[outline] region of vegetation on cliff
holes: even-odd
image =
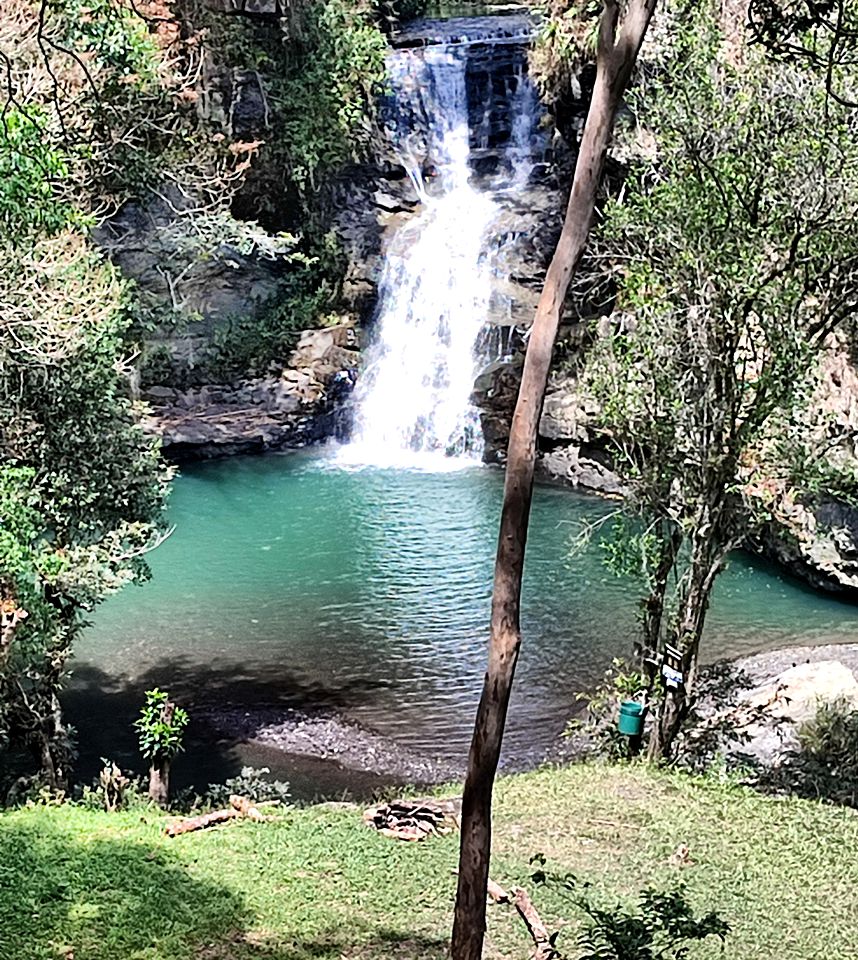
[[[264,144],[236,131],[237,120],[210,109],[213,77],[225,62],[227,71],[251,71],[259,80],[267,110],[260,121],[275,146],[273,165],[287,158],[286,175],[304,197],[321,174],[358,152],[371,131],[369,107],[383,80],[384,40],[374,8],[331,0],[301,8],[288,24],[267,25],[267,43],[255,42],[253,24],[228,20],[195,2],[134,4],[115,0],[11,0],[0,15],[0,53],[4,74],[0,120],[0,491],[0,605],[0,751],[32,752],[48,784],[61,788],[69,773],[74,738],[63,724],[57,696],[85,612],[124,583],[146,577],[145,552],[157,539],[169,472],[159,461],[156,439],[142,434],[135,402],[141,321],[151,314],[152,302],[100,255],[90,231],[127,206],[161,202],[171,210],[187,258],[218,257],[225,248],[247,257],[291,259],[295,267],[285,300],[238,354],[243,362],[282,350],[292,329],[313,322],[327,297],[329,262],[295,253],[296,239],[235,218],[232,211]]]
[[[0,14],[0,47],[6,71],[0,169],[13,171],[0,190],[0,221],[7,227],[38,218],[48,230],[69,214],[81,228],[107,226],[96,233],[113,250],[114,221],[157,221],[160,229],[147,241],[164,252],[148,277],[131,268],[129,276],[140,283],[128,292],[134,320],[126,339],[142,348],[156,333],[167,339],[201,320],[192,292],[195,272],[221,262],[227,274],[244,263],[270,276],[270,295],[262,305],[251,302],[207,335],[214,342],[213,361],[233,375],[287,354],[296,333],[328,310],[341,268],[325,235],[317,188],[344,163],[363,154],[372,140],[374,103],[384,84],[385,26],[395,9],[389,4],[335,0],[289,5],[288,15],[234,16],[227,7],[191,1],[128,3],[122,0],[13,0]],[[169,357],[143,352],[139,361],[144,379],[170,370]],[[256,350],[249,346],[258,327]]]

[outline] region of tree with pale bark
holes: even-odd
[[[537,431],[560,317],[569,283],[585,249],[595,214],[597,195],[618,108],[627,88],[657,0],[630,0],[622,5],[616,0],[604,0],[596,34],[596,80],[578,154],[564,226],[548,271],[531,330],[520,389],[511,427],[493,591],[488,667],[476,718],[463,797],[458,885],[451,947],[453,960],[480,960],[485,930],[486,895],[491,845],[491,806],[494,780],[501,749],[508,704],[521,641],[520,620],[521,584],[534,478]]]

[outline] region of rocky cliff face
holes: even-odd
[[[824,452],[823,466],[829,471],[830,480],[824,476],[813,492],[783,488],[775,504],[772,522],[763,530],[756,545],[762,551],[815,587],[858,598],[858,503],[844,492],[838,493],[836,487],[854,490],[858,469],[858,369],[853,345],[846,331],[842,331],[829,338],[821,360],[820,381],[812,402],[815,418],[809,428],[813,445]]]
[[[845,495],[825,490],[824,481],[817,490],[795,490],[782,481],[771,481],[769,492],[774,494],[771,519],[748,544],[749,548],[770,558],[797,577],[818,588],[858,600],[858,505]],[[610,446],[599,428],[599,409],[581,390],[574,370],[587,350],[585,327],[572,325],[561,334],[555,369],[548,384],[538,438],[538,469],[544,478],[602,495],[623,496],[623,483],[613,468]],[[821,361],[819,386],[814,399],[813,443],[826,450],[827,460],[847,482],[858,475],[858,367],[846,334],[830,337]],[[475,396],[482,409],[488,459],[503,462],[512,412],[519,386],[523,356],[520,352],[512,359],[494,364],[477,383]]]
[[[289,358],[286,367],[231,383],[219,383],[216,346],[235,324],[251,323],[277,307],[291,270],[278,250],[272,257],[269,238],[252,224],[210,222],[202,232],[183,215],[191,201],[177,189],[165,189],[144,203],[130,203],[98,231],[98,241],[127,276],[135,280],[151,315],[145,337],[143,387],[156,410],[151,422],[162,429],[166,446],[175,456],[208,455],[320,440],[348,416],[332,416],[333,396],[324,391],[294,411],[281,386],[296,372]],[[393,134],[397,125],[409,129],[408,148],[428,183],[434,174],[425,141],[420,90],[414,96],[386,101],[379,107],[382,131],[371,159],[343,171],[323,188],[319,207],[334,214],[331,223],[346,263],[336,308],[356,321],[356,330],[370,330],[375,315],[383,255],[390,237],[419,209],[420,199],[400,153],[402,143]],[[466,50],[471,163],[475,179],[491,179],[514,135],[512,105],[525,70],[532,22],[520,13],[506,16],[417,22],[393,36],[391,57],[406,56],[416,47],[454,43]],[[513,353],[532,314],[544,270],[561,226],[563,189],[570,156],[547,142],[529,180],[516,198],[506,198],[502,219],[497,226],[504,278],[492,295],[492,332],[486,358]],[[197,108],[202,118],[229,138],[251,143],[268,135],[267,105],[258,75],[206,59]],[[263,18],[282,15],[276,4],[247,4],[224,0],[224,13],[250,13]],[[358,362],[354,353],[352,367],[341,367],[334,395],[344,402]],[[260,422],[246,435],[247,417],[235,413],[252,406],[271,422]]]
[[[343,399],[350,393],[359,359],[354,321],[346,320],[342,324],[319,330],[309,330],[302,335],[285,369],[263,377],[249,378],[226,384],[210,384],[184,390],[167,387],[151,387],[144,394],[153,406],[145,426],[161,436],[166,450],[173,460],[200,459],[305,446],[345,433]]]
[[[216,336],[235,318],[254,318],[274,303],[288,268],[276,257],[242,253],[243,241],[252,240],[252,229],[222,221],[210,223],[208,236],[182,216],[188,201],[176,188],[164,190],[144,203],[127,203],[117,214],[93,232],[95,240],[127,277],[136,282],[143,307],[152,318],[146,333],[146,351],[148,355],[161,354],[168,358],[166,369],[171,378],[193,383],[208,378],[207,363]]]
[[[403,160],[403,129],[407,130],[408,163],[420,170],[422,179],[431,185],[433,170],[426,138],[428,124],[423,112],[432,106],[424,103],[419,90],[411,96],[381,103],[380,123],[386,132],[372,160],[348,170],[329,188],[329,206],[337,211],[333,227],[342,244],[348,264],[342,292],[346,304],[370,326],[376,304],[383,257],[389,238],[419,209],[420,197]],[[418,21],[393,36],[391,57],[408,56],[411,49],[439,44],[465,50],[472,170],[476,183],[488,182],[500,167],[513,135],[513,104],[527,66],[527,51],[534,24],[525,16],[515,15],[438,21]],[[563,191],[570,160],[568,150],[560,144],[545,142],[540,149],[544,161],[536,164],[528,181],[514,198],[506,197],[504,214],[496,229],[504,260],[493,295],[489,322],[505,331],[496,339],[506,353],[531,321],[544,273],[562,224]]]

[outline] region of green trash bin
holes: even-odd
[[[643,729],[644,717],[644,706],[640,703],[636,701],[625,701],[621,703],[618,724],[618,730],[623,735],[632,737],[640,735]]]

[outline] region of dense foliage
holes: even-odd
[[[188,325],[204,319],[194,308],[193,277],[217,264],[263,263],[277,287],[268,304],[223,319],[210,352],[211,375],[233,376],[287,355],[298,330],[314,325],[328,310],[342,264],[330,256],[317,191],[331,173],[366,150],[373,136],[373,103],[384,82],[385,29],[402,11],[397,3],[316,0],[285,5],[282,16],[233,16],[198,0],[12,0],[0,13],[0,53],[7,78],[0,141],[0,173],[11,173],[0,185],[0,223],[10,233],[36,229],[56,230],[72,218],[83,227],[97,225],[129,204],[145,216],[157,208],[162,227],[158,242],[171,262],[137,290],[129,293],[136,321],[126,335],[141,347],[157,335],[180,338]],[[175,373],[168,356],[151,356],[143,349],[144,378]],[[186,308],[185,283],[192,292]]]
[[[62,721],[57,698],[69,656],[86,612],[106,594],[146,575],[144,553],[156,541],[168,474],[159,461],[156,442],[140,429],[121,374],[122,334],[127,317],[123,302],[125,287],[113,268],[104,263],[75,228],[66,228],[54,236],[2,244],[3,268],[0,272],[0,596],[5,609],[0,669],[0,747],[34,750],[48,783],[61,787],[68,774],[72,743]]]
[[[620,293],[611,333],[598,342],[589,374],[621,469],[635,492],[629,506],[641,516],[637,563],[645,581],[643,657],[654,680],[666,642],[679,651],[684,685],[666,692],[651,749],[658,754],[667,751],[687,710],[686,693],[693,689],[699,644],[712,587],[728,552],[771,516],[820,447],[826,428],[809,413],[817,356],[828,333],[854,313],[858,299],[858,244],[853,227],[858,213],[858,151],[851,112],[830,98],[819,78],[782,64],[775,70],[758,50],[728,46],[708,5],[682,9],[673,24],[673,45],[662,70],[643,78],[634,104],[639,121],[655,134],[656,152],[633,168],[626,198],[609,206],[604,238]]]
[[[168,473],[160,461],[156,441],[142,432],[130,395],[125,337],[129,321],[129,286],[88,242],[87,228],[154,179],[176,134],[181,115],[168,107],[179,80],[176,62],[166,55],[172,35],[151,30],[130,8],[97,1],[88,5],[71,0],[36,3],[20,0],[4,6],[0,23],[0,45],[6,76],[0,156],[0,437],[2,488],[0,584],[4,614],[0,683],[0,739],[7,761],[32,752],[48,785],[56,789],[67,784],[74,740],[62,721],[58,695],[85,613],[109,593],[148,574],[143,555],[157,541]]]
[[[214,64],[249,73],[259,81],[265,112],[264,123],[256,129],[260,162],[253,165],[238,204],[241,209],[251,209],[263,223],[278,223],[312,209],[313,195],[328,176],[350,160],[360,157],[370,145],[374,135],[373,114],[375,99],[384,87],[387,44],[383,28],[389,5],[365,0],[354,4],[341,0],[315,0],[294,5],[291,17],[274,25],[199,11],[199,23],[204,27]]]
[[[858,107],[858,97],[854,88],[854,73],[858,63],[858,9],[854,3],[845,0],[751,0],[748,6],[748,25],[754,40],[762,45],[778,60],[808,68],[823,77],[828,94],[842,106]]]
[[[34,752],[50,785],[65,784],[73,742],[63,725],[57,695],[84,613],[107,594],[146,575],[145,552],[157,539],[168,474],[159,461],[157,443],[140,430],[134,401],[134,340],[151,332],[152,316],[176,318],[118,275],[89,241],[89,230],[131,201],[144,209],[155,200],[171,210],[175,220],[165,228],[185,263],[231,255],[282,261],[287,276],[278,303],[254,323],[237,317],[215,341],[215,357],[226,375],[239,373],[258,358],[282,354],[295,327],[313,325],[327,306],[334,260],[324,241],[300,248],[300,237],[265,230],[232,214],[244,205],[264,217],[259,190],[276,199],[269,171],[282,178],[279,193],[302,201],[295,225],[304,227],[319,178],[361,151],[372,136],[370,104],[384,81],[384,19],[399,13],[392,5],[323,0],[291,6],[289,16],[270,22],[228,17],[192,0],[11,0],[0,13],[0,63],[4,76],[0,122],[0,595],[3,619],[0,652],[0,749]],[[256,76],[265,108],[260,129],[240,125],[229,102],[221,113],[211,91],[225,78]]]

